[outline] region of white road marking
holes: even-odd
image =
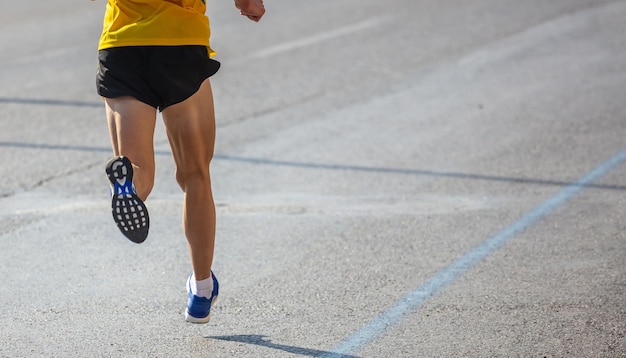
[[[386,310],[360,329],[334,347],[332,351],[321,356],[321,358],[339,358],[359,351],[368,344],[396,326],[409,315],[416,312],[426,301],[438,294],[475,266],[494,253],[525,230],[541,220],[563,205],[595,181],[626,161],[626,148],[598,166],[577,181],[568,186],[549,199],[540,204],[513,223],[469,251],[464,255],[430,277],[425,283],[403,297],[390,308]]]

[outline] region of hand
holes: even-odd
[[[263,0],[235,0],[235,5],[240,11],[241,15],[248,17],[252,21],[258,22],[264,14],[265,10]]]

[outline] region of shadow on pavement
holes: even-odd
[[[83,101],[63,100],[41,99],[16,98],[6,97],[0,97],[0,103],[24,104],[33,105],[61,106],[82,107],[88,107],[99,108],[104,106],[103,102],[91,102]]]
[[[365,172],[370,173],[407,175],[435,177],[469,180],[477,180],[518,184],[524,184],[563,187],[573,186],[573,182],[558,180],[530,178],[523,178],[478,174],[454,172],[417,169],[377,167],[343,164],[335,164],[313,163],[290,161],[216,154],[214,160],[246,163],[250,164],[322,170],[345,171]],[[111,153],[111,149],[107,147],[100,147],[73,145],[62,145],[35,143],[0,141],[0,147],[33,149]],[[584,187],[591,188],[609,190],[626,191],[626,186],[622,185],[598,184],[592,183]],[[157,150],[154,155],[171,156],[171,151]]]
[[[358,358],[357,356],[347,355],[336,355],[332,352],[312,349],[281,344],[271,342],[265,335],[232,335],[230,336],[209,336],[204,338],[233,342],[236,342],[260,346],[283,351],[289,353],[313,357],[332,355],[338,358]]]

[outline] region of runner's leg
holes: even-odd
[[[152,189],[154,182],[155,170],[154,147],[153,143],[156,120],[156,109],[131,97],[121,97],[117,98],[105,98],[106,113],[114,156],[125,156],[130,160],[133,166],[134,178],[133,182],[139,198],[145,201]]]
[[[196,280],[202,280],[210,277],[213,258],[216,223],[215,208],[212,193],[209,169],[214,150],[215,134],[215,120],[212,91],[208,78],[202,84],[199,90],[187,100],[166,108],[163,112],[163,118],[176,165],[176,179],[184,193],[184,199],[182,219],[183,227],[188,243],[194,273]]]

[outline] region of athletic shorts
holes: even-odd
[[[110,48],[99,51],[99,63],[96,81],[98,95],[107,98],[113,98],[125,96],[130,96],[161,111],[171,105],[182,102],[197,92],[203,81],[216,73],[220,67],[220,63],[209,58],[208,51],[205,46],[134,46]]]

